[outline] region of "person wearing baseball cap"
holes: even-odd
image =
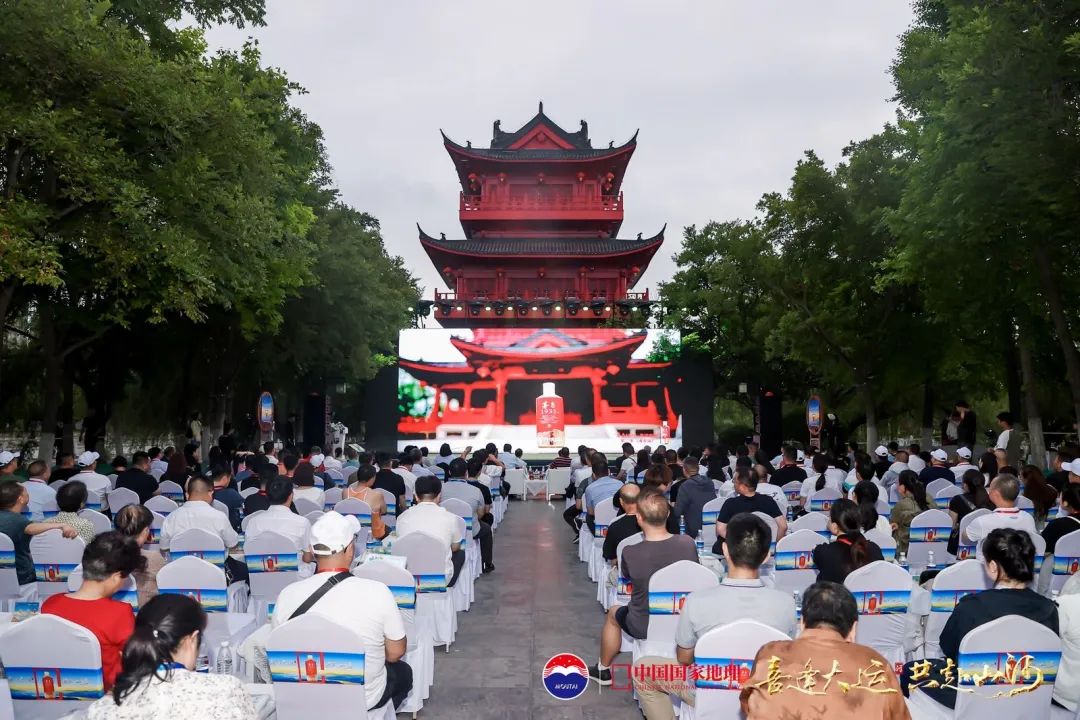
[[[889,451],[887,447],[880,445],[875,449],[872,463],[876,477],[880,480],[889,469],[891,465],[889,458]]]
[[[959,484],[965,472],[973,469],[978,471],[978,467],[971,462],[972,452],[968,447],[961,446],[956,451],[956,456],[957,460],[951,469],[956,482]]]
[[[0,451],[0,483],[16,480],[14,474],[18,466],[19,452],[6,451]]]
[[[103,498],[112,488],[112,483],[110,479],[96,471],[97,462],[100,457],[99,453],[92,451],[84,451],[76,460],[80,471],[70,479],[85,483],[88,490],[96,493]]]
[[[938,479],[945,479],[951,482],[955,482],[955,476],[948,466],[948,455],[945,450],[939,448],[931,451],[931,464],[920,471],[919,476],[920,481],[926,486],[931,482]]]
[[[1080,448],[1071,443],[1063,443],[1054,449],[1054,455],[1051,464],[1051,472],[1046,481],[1061,493],[1070,483],[1070,472],[1064,466],[1080,457]]]
[[[273,627],[279,627],[291,619],[309,611],[331,618],[358,635],[365,645],[364,682],[367,710],[374,710],[392,702],[395,709],[401,706],[413,685],[412,668],[402,660],[406,651],[407,641],[404,623],[392,593],[384,583],[354,576],[350,571],[356,554],[356,536],[361,527],[355,516],[328,511],[315,522],[310,530],[311,550],[315,557],[316,573],[312,577],[297,581],[282,589],[277,599],[271,621]]]
[[[1069,484],[1076,484],[1080,483],[1080,459],[1075,459],[1070,462],[1062,464],[1062,469],[1068,471],[1069,475]]]

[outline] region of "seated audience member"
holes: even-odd
[[[1044,625],[1056,634],[1059,630],[1058,609],[1055,602],[1026,587],[1034,578],[1035,547],[1027,533],[1013,529],[997,528],[991,530],[982,544],[982,554],[986,572],[993,583],[992,589],[966,595],[960,599],[942,630],[939,642],[944,658],[930,660],[933,669],[929,678],[944,685],[942,673],[948,661],[957,662],[961,640],[972,630],[995,619],[1009,615],[1019,615]],[[947,687],[927,688],[927,683],[919,681],[923,691],[938,702],[950,708],[955,706],[956,690]],[[906,667],[901,679],[905,694],[908,695],[911,667],[910,662]]]
[[[145,567],[134,572],[140,607],[144,606],[150,599],[158,594],[156,578],[159,570],[165,565],[165,561],[159,550],[146,548],[151,539],[151,528],[153,521],[153,513],[143,505],[131,504],[120,509],[113,520],[119,533],[134,540],[146,561]]]
[[[343,499],[355,499],[366,503],[370,506],[372,515],[370,528],[373,538],[382,540],[390,532],[386,524],[384,518],[387,512],[386,500],[382,493],[374,487],[376,471],[372,465],[365,465],[358,468],[356,472],[351,475],[353,482],[344,490]]]
[[[112,481],[106,476],[96,471],[97,466],[100,455],[96,452],[87,451],[78,456],[77,462],[79,470],[71,479],[82,482],[88,490],[95,492],[103,498],[112,487]]]
[[[744,683],[740,694],[742,709],[748,720],[772,720],[776,718],[801,718],[819,720],[870,718],[889,720],[909,719],[910,715],[899,689],[899,683],[890,663],[873,649],[855,643],[858,609],[854,597],[843,585],[829,582],[817,582],[809,587],[803,595],[802,616],[798,639],[768,642],[756,654],[750,679]],[[770,692],[769,678],[777,675],[793,678],[806,673],[808,668],[820,669],[822,676],[834,669],[847,685],[856,685],[862,671],[874,673],[874,691],[846,687],[837,681],[819,683],[812,698],[786,685],[778,692]]]
[[[550,469],[566,468],[571,467],[571,461],[569,447],[562,447],[557,451],[557,455],[549,465]]]
[[[1054,685],[1053,700],[1067,709],[1071,713],[1075,713],[1080,702],[1080,574],[1075,574],[1066,581],[1057,600],[1062,655]]]
[[[1044,522],[1050,512],[1054,509],[1058,499],[1058,491],[1048,483],[1042,472],[1036,465],[1025,465],[1021,472],[1023,491],[1023,496],[1032,501],[1035,513],[1035,518],[1038,523]]]
[[[420,468],[420,452],[414,447],[410,447],[400,455],[398,466],[391,470],[400,476],[406,485],[406,497],[414,493],[415,481],[418,474],[428,474],[423,469],[419,473],[414,472],[414,468]]]
[[[954,476],[955,482],[959,483],[963,475],[970,470],[978,470],[977,466],[971,463],[972,453],[970,449],[966,447],[959,447],[956,452],[957,461],[950,469]]]
[[[1069,484],[1061,494],[1061,516],[1050,521],[1043,530],[1042,536],[1046,542],[1046,552],[1049,556],[1055,552],[1057,541],[1069,533],[1080,530],[1080,485]]]
[[[579,509],[583,508],[586,513],[586,522],[591,532],[595,532],[595,513],[597,506],[606,501],[610,501],[623,486],[622,482],[609,474],[606,456],[600,453],[595,453],[591,461],[592,467],[592,478],[586,486],[576,505]]]
[[[928,509],[936,508],[935,500],[926,495],[925,487],[918,478],[917,474],[912,470],[903,470],[899,475],[897,482],[897,492],[900,498],[890,513],[890,523],[897,546],[896,550],[897,554],[907,552],[909,544],[911,521],[919,514]]]
[[[171,481],[177,484],[183,489],[186,485],[187,481],[191,476],[187,461],[183,452],[175,451],[168,458],[167,468],[164,474],[159,478],[159,482],[167,481]]]
[[[713,547],[713,553],[721,554],[726,532],[726,522],[739,513],[760,511],[773,518],[777,525],[777,541],[785,535],[787,528],[787,523],[775,501],[770,497],[756,493],[757,478],[750,468],[738,467],[735,474],[734,482],[735,494],[725,501],[717,516],[717,539]]]
[[[396,510],[395,515],[400,515],[407,506],[407,491],[405,481],[401,476],[392,470],[393,458],[389,453],[381,451],[376,454],[375,460],[378,467],[374,484],[375,488],[388,490],[396,499]]]
[[[324,508],[325,498],[324,491],[315,485],[315,468],[310,462],[300,462],[296,467],[292,477],[294,488],[294,499],[304,499],[316,504],[319,509]]]
[[[146,569],[146,561],[135,541],[117,532],[107,532],[97,537],[85,548],[82,560],[82,585],[73,593],[52,595],[41,605],[41,613],[62,617],[91,631],[97,637],[100,646],[105,691],[111,690],[121,666],[121,651],[132,633],[134,622],[133,608],[129,603],[112,599],[113,595],[119,591],[132,573]]]
[[[355,536],[360,528],[356,518],[330,511],[318,519],[311,528],[311,541],[317,567],[315,575],[292,584],[282,590],[277,600],[271,623],[276,628],[299,614],[297,610],[312,596],[321,591],[328,583],[333,585],[306,610],[327,616],[358,634],[365,644],[365,674],[364,683],[368,710],[378,709],[391,700],[395,708],[400,707],[412,687],[412,670],[402,659],[406,651],[407,640],[402,616],[390,590],[383,583],[354,576],[346,569],[352,567],[355,554]],[[402,514],[402,520],[415,508]]]
[[[127,471],[128,467],[128,461],[123,455],[116,455],[110,463],[111,473],[110,471],[110,476],[115,476]]]
[[[36,587],[36,577],[30,547],[30,537],[52,530],[60,529],[64,537],[69,538],[79,537],[77,529],[67,524],[51,522],[32,522],[21,514],[29,505],[29,495],[21,483],[13,482],[0,483],[0,532],[8,537],[14,545],[16,575],[21,590],[25,590],[27,595]]]
[[[93,541],[96,535],[96,529],[91,521],[78,515],[79,512],[85,508],[88,496],[87,488],[81,481],[71,480],[64,485],[57,491],[56,500],[59,511],[57,515],[50,519],[50,522],[61,523],[75,528],[80,538],[88,545]]]
[[[493,572],[495,568],[493,561],[493,527],[494,519],[491,511],[493,502],[490,488],[479,480],[490,477],[484,473],[485,464],[481,459],[474,457],[467,462],[467,470],[468,476],[464,483],[480,494],[481,507],[476,512],[473,535],[478,541],[480,548],[482,567],[482,572],[487,573]],[[451,478],[455,482],[449,485],[452,491],[450,495],[446,495],[448,486],[445,482],[442,490],[444,498],[453,496],[453,492],[457,491],[458,478]]]
[[[931,464],[919,471],[919,479],[925,486],[936,479],[944,479],[955,484],[955,477],[948,465],[948,455],[943,449],[937,448],[931,454]]]
[[[396,533],[400,538],[415,532],[421,532],[437,538],[443,542],[447,550],[446,561],[446,574],[450,579],[447,586],[454,587],[465,560],[465,556],[457,530],[457,516],[440,506],[442,487],[442,482],[433,476],[417,477],[415,492],[416,504],[409,508],[398,517]]]
[[[149,456],[146,452],[138,451],[133,454],[131,468],[117,475],[116,488],[124,488],[134,491],[139,497],[139,502],[144,504],[153,496],[159,494],[158,483],[150,473],[150,461]]]
[[[27,510],[31,513],[31,520],[40,521],[44,519],[44,506],[54,503],[56,494],[55,490],[48,485],[50,475],[48,464],[41,460],[34,460],[28,467],[28,479],[22,483],[30,498]]]
[[[1057,447],[1051,465],[1052,472],[1047,478],[1047,482],[1060,492],[1071,483],[1080,482],[1080,463],[1075,462],[1080,455],[1080,446],[1070,443],[1065,443]],[[55,472],[51,479],[56,480]]]
[[[259,467],[255,476],[257,480],[258,492],[247,495],[244,499],[244,505],[243,509],[245,517],[261,510],[266,510],[270,505],[266,492],[269,483],[274,479],[279,477],[276,465],[263,462]],[[290,510],[296,511],[290,505]]]
[[[244,499],[237,490],[232,487],[232,477],[230,467],[224,463],[214,465],[210,472],[210,478],[213,484],[213,500],[221,502],[227,507],[230,524],[237,532],[241,532],[241,523]]]
[[[245,535],[249,539],[265,532],[273,532],[293,540],[299,557],[304,562],[309,563],[315,561],[310,551],[311,544],[310,537],[311,524],[306,518],[297,514],[290,509],[293,497],[293,486],[286,478],[276,477],[268,484],[266,495],[270,504],[266,511],[249,520]]]
[[[738,619],[755,620],[793,637],[796,630],[796,610],[793,598],[790,594],[766,586],[760,578],[759,569],[769,556],[771,541],[771,530],[761,518],[749,513],[741,513],[732,518],[727,527],[728,540],[723,549],[729,571],[719,587],[690,592],[680,615],[676,633],[676,656],[680,665],[691,666],[695,663],[694,649],[698,640],[710,630]],[[646,720],[673,720],[674,714],[668,693],[675,693],[684,701],[693,706],[695,694],[693,683],[675,678],[673,673],[668,673],[668,681],[662,680],[658,668],[669,668],[672,660],[659,657],[642,657],[636,663],[632,675]]]
[[[573,532],[573,543],[577,543],[580,537],[579,533],[582,523],[579,517],[586,507],[584,498],[584,494],[590,484],[602,478],[610,477],[606,457],[602,453],[592,452],[589,456],[589,463],[588,474],[577,481],[575,492],[575,503],[563,511],[563,519],[569,524]],[[589,526],[591,531],[594,526]]]
[[[796,481],[801,482],[805,480],[807,476],[806,470],[798,464],[797,455],[798,451],[793,445],[784,445],[782,451],[782,459],[780,465],[773,474],[771,482],[781,487],[790,482]]]
[[[882,485],[888,490],[892,488],[899,480],[900,473],[906,470],[910,470],[915,471],[909,465],[909,453],[905,450],[896,450],[894,454],[894,460],[890,465],[888,469],[883,475],[881,479]]]
[[[1016,501],[1020,488],[1019,481],[1015,475],[1001,474],[991,481],[988,492],[989,498],[994,506],[993,512],[974,518],[966,528],[965,535],[961,540],[966,544],[977,544],[995,528],[1009,528],[1025,531],[1033,537],[1037,532],[1032,516],[1016,507]]]
[[[687,535],[694,538],[701,531],[702,515],[702,509],[707,502],[714,500],[718,495],[713,481],[699,472],[699,460],[694,457],[687,457],[683,464],[683,468],[687,476],[680,487],[674,509],[674,513],[679,524],[685,523],[685,530]]]
[[[65,452],[57,454],[56,465],[49,473],[50,482],[55,482],[59,480],[68,480],[80,471],[76,464],[74,454]]]
[[[814,563],[818,571],[817,581],[828,581],[842,584],[849,573],[872,562],[884,559],[880,548],[877,544],[867,540],[863,534],[863,516],[858,505],[851,500],[841,499],[832,504],[830,511],[829,531],[837,539],[829,543],[819,545],[813,549]]]
[[[622,485],[618,493],[619,502],[624,514],[620,515],[610,524],[602,546],[602,555],[604,560],[614,565],[617,558],[617,550],[619,543],[641,531],[637,516],[637,503],[639,495],[642,491],[641,486],[631,483]]]
[[[601,634],[601,645],[599,663],[589,667],[590,678],[603,687],[612,684],[611,664],[620,651],[623,631],[636,639],[644,639],[647,633],[649,618],[649,581],[654,572],[681,560],[698,561],[697,548],[693,539],[684,535],[672,535],[666,528],[667,519],[670,514],[670,506],[663,496],[653,492],[645,492],[639,499],[637,509],[638,518],[644,537],[643,542],[623,548],[621,575],[632,582],[631,600],[628,606],[612,606],[608,612]]]
[[[185,503],[166,517],[162,525],[159,544],[162,550],[168,550],[173,537],[186,530],[195,529],[203,530],[222,538],[226,552],[238,546],[239,539],[226,514],[219,511],[211,505],[213,498],[213,487],[209,479],[196,475],[188,481]],[[246,566],[234,558],[226,557],[225,566],[231,580],[245,580],[247,576]]]
[[[468,475],[466,483],[480,491],[484,505],[484,511],[479,520],[489,525],[494,526],[494,517],[491,511],[494,502],[489,483],[494,476],[488,474],[486,468],[491,467],[478,458],[471,458],[468,462]]]
[[[171,718],[175,720],[255,720],[257,716],[251,699],[238,678],[228,675],[195,672],[196,664],[207,621],[206,613],[197,601],[184,595],[167,594],[156,597],[140,609],[127,644],[123,648],[122,667],[109,694],[90,705],[87,711],[89,720],[150,720],[154,718]]]
[[[863,518],[863,532],[873,529],[891,538],[892,530],[888,518],[877,514],[877,503],[880,496],[881,488],[877,483],[870,480],[860,480],[852,490],[853,498],[858,505]],[[871,466],[867,465],[862,468],[867,469]],[[873,512],[871,524],[871,512]]]
[[[993,510],[994,506],[990,500],[986,490],[982,474],[976,468],[966,472],[961,476],[960,481],[963,492],[951,498],[948,505],[948,510],[953,520],[953,531],[950,536],[948,551],[955,555],[959,544],[959,524],[964,517],[976,509],[984,509]]]
[[[818,490],[827,487],[842,491],[842,477],[839,482],[834,480],[834,476],[829,475],[829,457],[822,452],[813,456],[812,465],[813,473],[808,475],[800,489],[801,504],[805,507],[809,507],[809,497]],[[823,484],[817,481],[823,479]]]

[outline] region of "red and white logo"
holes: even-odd
[[[549,694],[558,699],[565,700],[573,699],[581,695],[587,687],[589,680],[588,669],[581,657],[568,653],[564,653],[553,656],[545,664],[543,670],[543,683]]]

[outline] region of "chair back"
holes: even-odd
[[[368,718],[365,686],[365,646],[361,637],[354,631],[319,613],[306,613],[272,629],[265,644],[274,695],[275,712],[279,720],[305,720],[309,719]]]
[[[298,579],[299,573],[299,561],[296,545],[291,539],[271,531],[266,531],[245,539],[244,546],[245,561],[248,570],[250,591],[252,595],[271,603],[275,601],[281,590]]]
[[[607,531],[610,525],[614,522],[618,515],[618,510],[610,499],[601,502],[595,507],[594,514],[594,537],[599,538],[606,537]]]
[[[306,515],[311,512],[323,511],[323,507],[311,500],[304,498],[296,497],[293,501],[294,506],[298,514],[302,515]]]
[[[224,514],[228,517],[229,515],[229,507],[219,500],[213,500],[211,503],[211,507],[216,510]]]
[[[675,633],[680,614],[684,606],[687,595],[694,591],[719,586],[718,576],[707,568],[695,562],[687,560],[680,560],[653,573],[649,581],[648,607],[649,617],[646,645],[650,654],[662,649],[661,656],[670,658],[674,651]]]
[[[391,554],[405,557],[407,569],[415,579],[418,593],[445,593],[450,577],[446,575],[446,557],[448,549],[439,538],[420,532],[414,532],[399,538],[391,547]]]
[[[324,507],[321,509],[327,511],[333,509],[335,505],[343,499],[344,488],[338,487],[334,487],[324,491]]]
[[[799,502],[802,485],[801,481],[796,480],[784,484],[781,488],[790,503],[797,503]]]
[[[407,616],[413,615],[416,607],[416,580],[409,571],[391,562],[366,562],[352,571],[355,576],[381,582],[389,588],[399,609]]]
[[[259,491],[258,487],[251,486],[240,490],[239,493],[241,497],[245,499],[250,496],[255,494]]]
[[[254,518],[259,516],[266,512],[266,510],[259,510],[247,515],[245,515],[241,521],[241,530],[246,534],[249,522]]]
[[[621,560],[624,548],[633,545],[643,542],[644,538],[642,532],[638,532],[620,541],[616,550],[616,560],[617,566],[616,575],[617,579],[615,599],[614,605],[628,605],[632,591],[632,584],[629,578],[625,577],[622,572]]]
[[[67,480],[56,480],[48,483],[49,487],[55,491],[57,491],[62,487],[69,481]]]
[[[907,556],[909,564],[917,566],[922,566],[928,563],[929,553],[933,551],[935,564],[940,566],[946,564],[946,558],[948,547],[948,542],[952,529],[952,520],[950,515],[943,510],[931,509],[920,513],[913,518],[910,525],[910,538]]]
[[[966,634],[960,643],[957,665],[959,684],[962,692],[958,692],[954,717],[958,720],[984,720],[988,718],[1050,718],[1051,700],[1061,655],[1061,641],[1057,634],[1041,624],[1022,616],[1007,615],[979,626]],[[974,680],[988,674],[988,682],[976,685]],[[1026,690],[1013,693],[1021,688]]]
[[[47,531],[32,537],[30,541],[30,548],[33,559],[37,588],[38,599],[43,600],[52,595],[67,592],[67,581],[72,571],[81,563],[85,545],[81,538],[64,538],[60,529]]]
[[[0,533],[0,601],[21,597],[16,567],[14,544],[6,534]]]
[[[831,539],[831,535],[828,529],[829,517],[825,512],[816,511],[807,513],[789,524],[788,531],[788,535],[798,530],[809,530],[818,534],[822,537],[827,540]]]
[[[1076,530],[1061,537],[1056,544],[1053,560],[1051,583],[1051,590],[1060,591],[1069,578],[1080,569],[1080,530]]]
[[[850,573],[843,584],[854,594],[859,613],[856,642],[874,648],[890,662],[902,662],[904,658],[905,631],[912,586],[912,577],[903,567],[883,561],[874,561]]]
[[[704,544],[706,548],[711,548],[717,539],[716,524],[720,510],[721,510],[726,499],[718,497],[705,503],[702,509],[702,518],[701,525]]]
[[[891,507],[888,501],[879,497],[879,498],[875,505],[875,509],[879,515],[888,518],[891,511]]]
[[[199,528],[192,528],[177,534],[170,540],[169,555],[170,560],[186,557],[200,558],[220,568],[225,566],[226,550],[222,538],[216,534]]]
[[[97,511],[104,510],[105,504],[102,493],[99,493],[93,490],[87,490],[87,498],[85,508]]]
[[[563,494],[570,481],[571,468],[560,468],[548,469],[545,478],[548,498],[555,494]]]
[[[383,488],[375,488],[383,497],[385,503],[387,508],[387,514],[391,515],[395,515],[398,513],[397,500],[393,493]]]
[[[134,576],[129,576],[118,591],[112,595],[112,599],[130,604],[136,613],[139,608],[137,586]],[[83,582],[82,568],[80,563],[71,573],[68,578],[67,585],[68,592],[74,592],[78,591]]]
[[[810,511],[816,511],[828,514],[831,509],[832,504],[837,500],[842,498],[843,494],[840,490],[830,487],[826,487],[810,494],[808,505]]]
[[[128,488],[117,488],[108,493],[107,500],[109,510],[114,515],[125,506],[133,504],[139,504],[140,500],[138,494],[134,491]]]
[[[925,489],[926,495],[936,498],[937,493],[943,490],[955,488],[959,489],[953,480],[939,478],[927,484]]]
[[[303,516],[313,525],[319,518],[321,518],[325,513],[325,511],[317,511],[311,512]]]
[[[474,514],[473,508],[466,501],[455,498],[450,498],[443,500],[440,506],[463,519],[466,532],[470,538],[473,532]]]
[[[187,595],[198,601],[206,612],[228,612],[228,604],[225,573],[223,569],[197,557],[187,556],[171,561],[161,568],[157,577],[159,593]]]
[[[164,497],[172,500],[177,503],[181,503],[185,500],[184,493],[184,489],[177,483],[170,480],[159,482],[159,487],[160,495],[154,497]]]
[[[150,539],[145,547],[150,550],[159,550],[161,529],[164,522],[164,516],[151,510],[152,514],[152,521],[150,529]]]
[[[344,475],[341,471],[336,468],[330,468],[325,471],[328,477],[333,481],[334,485],[344,482]]]
[[[947,507],[949,500],[953,497],[963,494],[963,488],[952,484],[938,490],[932,494],[939,507]],[[947,482],[944,479],[939,482]]]
[[[1035,509],[1032,501],[1024,495],[1019,495],[1016,500],[1016,507],[1032,516],[1035,516]]]
[[[15,624],[4,635],[4,641],[0,645],[0,660],[4,666],[15,716],[19,718],[54,718],[87,707],[87,702],[103,697],[104,690],[100,646],[96,637],[91,631],[56,615],[43,614],[30,617]]]
[[[762,511],[754,511],[752,514],[763,520],[770,529],[771,533],[771,540],[775,545],[778,532],[778,526],[776,521],[773,517]]]
[[[942,657],[940,645],[940,635],[959,600],[966,595],[976,593],[993,587],[991,581],[985,571],[983,563],[974,559],[957,562],[943,570],[936,576],[931,594],[931,611],[925,622],[924,639],[925,657]]]
[[[505,473],[504,478],[509,485],[509,490],[508,494],[515,495],[524,496],[525,492],[525,483],[527,476],[525,469],[508,469]]]
[[[958,525],[958,537],[963,538],[966,530],[974,519],[983,515],[989,514],[991,511],[985,508],[978,508],[966,514],[961,519]],[[957,560],[963,560],[976,558],[978,554],[978,550],[976,544],[964,544],[962,543],[958,545],[956,556]]]
[[[95,534],[101,534],[109,531],[113,529],[112,522],[107,516],[100,512],[87,507],[77,513],[79,517],[89,520],[94,525]]]
[[[157,495],[149,499],[145,504],[147,508],[161,515],[166,517],[170,514],[178,509],[178,503],[174,500],[163,495]]]
[[[776,588],[788,593],[802,592],[816,581],[817,571],[813,558],[813,549],[828,541],[818,533],[808,529],[798,529],[787,534],[776,543],[773,574]]]
[[[696,675],[694,679],[696,694],[694,708],[696,718],[740,718],[741,714],[739,697],[742,687],[750,679],[755,657],[762,646],[771,641],[790,640],[787,635],[765,624],[751,620],[739,620],[710,630],[699,638],[694,649]]]
[[[346,498],[336,503],[333,508],[338,513],[344,515],[354,515],[363,527],[371,527],[372,518],[372,511],[369,504],[360,500],[353,498]]]
[[[881,550],[884,560],[892,563],[895,559],[897,545],[894,537],[890,534],[886,534],[876,529],[872,529],[864,533],[865,537],[870,541],[878,545]]]

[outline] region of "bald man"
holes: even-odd
[[[637,518],[637,502],[642,487],[632,483],[623,485],[617,494],[618,500],[624,514],[620,515],[609,527],[603,546],[603,559],[611,564],[615,564],[618,544],[623,540],[641,531]]]

